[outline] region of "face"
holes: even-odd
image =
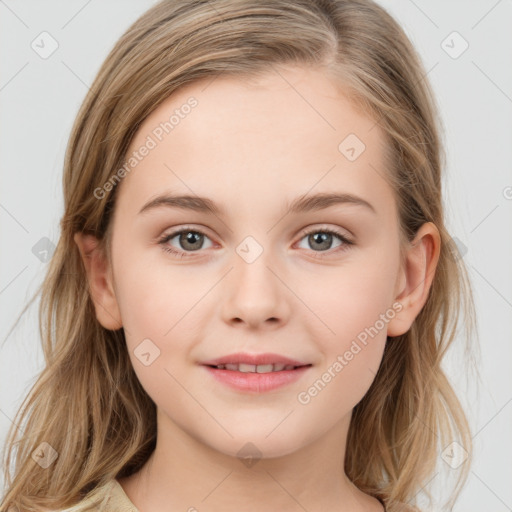
[[[288,67],[257,80],[223,77],[186,86],[159,106],[142,124],[127,153],[146,154],[120,182],[112,228],[112,269],[113,287],[130,357],[139,380],[157,406],[160,416],[210,447],[232,456],[249,440],[269,457],[292,453],[350,419],[351,412],[370,387],[381,361],[389,329],[398,307],[395,302],[400,287],[399,226],[393,191],[384,179],[384,138],[373,120],[359,115],[337,86],[320,72]],[[308,366],[294,374],[287,383],[273,388],[233,388],[202,363],[236,353],[281,355]],[[193,200],[161,200],[152,206],[147,204],[162,196],[192,196]],[[311,200],[321,194],[336,194],[345,199],[339,201]],[[172,130],[165,124],[174,113]],[[248,382],[245,372],[237,372],[243,382]],[[291,208],[302,198],[302,208]]]

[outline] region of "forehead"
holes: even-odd
[[[122,187],[126,202],[140,207],[149,198],[165,190],[211,197],[243,209],[251,207],[247,201],[252,198],[281,199],[288,202],[310,190],[314,192],[341,191],[380,201],[390,198],[391,191],[384,179],[384,137],[374,120],[360,114],[338,86],[322,72],[300,68],[277,68],[257,78],[221,76],[196,81],[176,91],[146,118],[133,139],[127,153],[127,159],[145,146],[149,148],[123,180]]]

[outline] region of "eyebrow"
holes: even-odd
[[[286,211],[293,213],[300,213],[321,210],[340,204],[362,206],[368,209],[374,213],[377,213],[375,209],[369,202],[355,195],[346,193],[320,193],[310,196],[305,195],[297,198],[290,204],[287,204]],[[212,200],[208,198],[197,196],[183,195],[163,194],[147,202],[138,213],[140,214],[156,208],[165,207],[182,209],[214,214],[215,215],[224,215],[224,210]]]

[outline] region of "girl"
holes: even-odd
[[[372,0],[210,0],[164,0],[150,9],[127,30],[106,59],[79,112],[67,150],[63,180],[65,204],[61,236],[42,287],[41,321],[46,367],[19,412],[8,439],[7,469],[16,446],[13,476],[6,471],[7,490],[1,510],[216,511],[296,510],[353,512],[417,510],[416,496],[433,476],[445,449],[462,455],[452,506],[465,480],[471,459],[471,437],[467,419],[442,369],[441,360],[454,339],[460,312],[471,311],[471,292],[464,267],[445,227],[441,191],[442,152],[435,106],[420,60],[399,25]]]

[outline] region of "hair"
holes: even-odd
[[[446,228],[441,189],[445,156],[439,135],[441,128],[437,106],[420,59],[401,27],[383,8],[370,0],[163,0],[149,9],[127,29],[107,56],[77,114],[65,154],[63,178],[64,206],[59,240],[40,288],[39,328],[46,365],[20,407],[6,439],[5,476],[7,488],[1,511],[11,506],[28,511],[68,507],[93,496],[108,481],[135,473],[146,462],[156,445],[156,405],[142,387],[131,365],[123,329],[107,330],[97,321],[83,261],[73,238],[75,232],[93,233],[110,261],[111,216],[118,187],[113,187],[99,200],[94,193],[123,165],[130,142],[144,119],[181,86],[203,79],[213,80],[215,76],[259,77],[280,66],[295,65],[317,69],[335,79],[357,110],[371,117],[387,139],[387,177],[396,197],[402,241],[411,241],[424,222],[433,222],[440,232],[441,246],[438,263],[426,303],[407,333],[387,340],[380,369],[366,394],[353,410],[348,434],[344,468],[351,481],[362,491],[383,500],[389,512],[400,510],[401,503],[415,505],[416,494],[425,487],[434,474],[440,451],[455,439],[468,451],[468,458],[461,467],[450,505],[455,502],[467,478],[472,460],[471,430],[463,408],[442,367],[442,360],[458,333],[461,314],[465,319],[465,355],[468,361],[475,324],[472,291],[465,265]],[[30,456],[46,442],[59,454],[49,467],[43,468]],[[14,478],[9,474],[15,449]]]

